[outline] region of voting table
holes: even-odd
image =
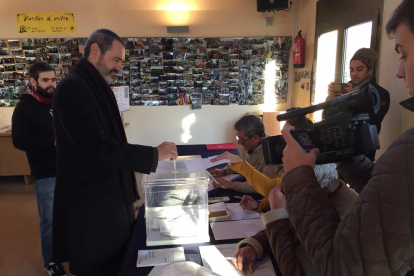
[[[237,243],[242,239],[215,240],[211,227],[209,227],[210,242],[206,243],[198,244],[168,245],[146,247],[146,240],[145,211],[145,205],[141,206],[137,217],[127,246],[122,264],[119,271],[118,276],[137,276],[135,275],[145,276],[149,274],[154,267],[143,267],[137,268],[136,265],[138,253],[138,250],[169,248],[182,246],[184,250],[186,261],[191,261],[202,266],[202,263],[200,255],[199,246],[204,245],[233,244]],[[209,157],[214,155],[218,155],[226,151],[228,151],[234,154],[239,154],[237,150],[207,150],[206,145],[178,145],[177,147],[179,156],[199,155],[203,158]],[[242,197],[245,193],[240,193],[233,190],[227,190],[218,188],[209,192],[209,197],[218,197],[227,196],[231,199],[228,203],[240,202],[239,198],[234,197],[236,196]],[[273,256],[270,256],[275,271],[277,275],[282,275]],[[264,198],[259,194],[247,194],[258,200],[259,199]],[[216,167],[224,167],[223,164]]]

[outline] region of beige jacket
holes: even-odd
[[[283,165],[275,165],[267,166],[265,163],[262,145],[259,145],[253,152],[250,156],[245,149],[242,151],[240,156],[256,169],[258,171],[264,175],[271,179],[276,178],[283,169]],[[244,193],[258,193],[247,181],[241,182],[233,182],[233,190]],[[232,170],[228,165],[224,169],[226,172],[226,174],[232,174],[237,172]]]

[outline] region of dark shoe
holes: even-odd
[[[56,264],[52,262],[50,262],[46,269],[47,273],[48,271],[49,276],[67,276],[67,275],[64,269],[63,265],[59,264]]]

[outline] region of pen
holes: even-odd
[[[234,198],[242,199],[242,197],[238,196],[234,196]],[[256,202],[261,203],[261,201],[259,200],[251,199]]]
[[[264,261],[262,259],[244,259],[251,262],[257,262]],[[227,260],[234,260],[238,258],[235,257],[226,257]]]
[[[218,184],[217,180],[215,180],[213,176],[207,171],[206,170],[207,173],[215,183],[219,186],[219,182]]]

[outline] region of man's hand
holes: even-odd
[[[233,182],[230,181],[224,178],[219,178],[215,180],[220,184],[218,184],[213,181],[212,183],[214,187],[218,187],[217,186],[223,189],[233,189]]]
[[[215,162],[223,159],[227,159],[230,160],[230,164],[235,164],[240,162],[244,160],[239,156],[232,154],[227,151],[212,159],[211,158],[211,162]]]
[[[282,160],[284,164],[285,174],[298,167],[304,165],[308,165],[314,168],[316,160],[316,157],[319,153],[319,149],[315,148],[311,150],[307,153],[293,137],[289,131],[296,129],[288,123],[286,123],[282,131],[282,135],[287,144],[283,152],[283,156]]]
[[[345,89],[347,93],[352,92],[353,88],[353,87],[352,83],[347,83],[347,85]]]
[[[271,210],[283,208],[285,207],[285,203],[286,203],[284,194],[281,191],[281,189],[282,183],[279,183],[276,187],[271,190],[269,194],[269,201],[271,209]]]
[[[257,210],[259,206],[259,203],[255,201],[252,197],[245,195],[244,195],[240,203],[240,205],[243,209],[252,210]]]
[[[158,146],[157,145],[158,155],[158,160],[160,161],[168,159],[169,160],[173,160],[177,159],[178,154],[176,145],[174,143],[168,142],[163,142],[163,143]]]
[[[256,251],[253,246],[248,245],[246,247],[240,248],[236,251],[234,255],[237,259],[232,260],[233,263],[238,270],[243,271],[243,261],[246,259],[250,260],[257,259],[258,256]],[[250,273],[253,273],[254,269],[255,262],[250,262],[249,260],[249,269]]]
[[[226,175],[226,171],[223,169],[212,169],[214,170],[210,170],[209,173],[215,178],[220,178]]]

